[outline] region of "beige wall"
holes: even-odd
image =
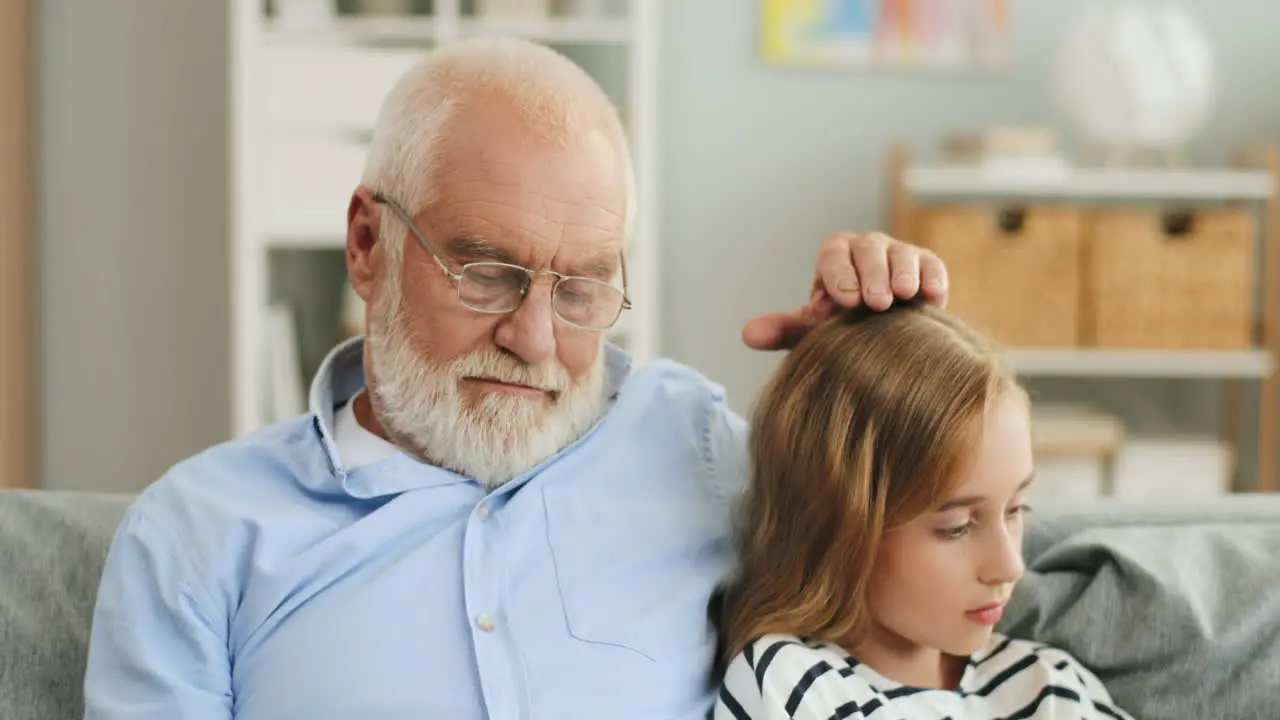
[[[227,437],[229,430],[229,333],[227,32],[229,3],[211,0],[39,0],[40,84],[39,224],[42,272],[43,478],[49,488],[130,491],[152,482],[177,460]]]
[[[0,487],[24,487],[38,484],[36,461],[38,454],[35,379],[35,262],[33,168],[35,77],[34,50],[35,0],[0,0],[0,219],[0,330]]]

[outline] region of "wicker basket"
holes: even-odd
[[[1254,219],[1247,210],[1203,210],[1192,214],[1172,214],[1127,210],[1093,212],[1084,219],[1084,342],[1103,348],[1161,349],[1243,349],[1254,345],[1252,308],[1255,289],[1254,270]]]
[[[1001,344],[1013,347],[1062,348],[1076,346],[1079,334],[1079,276],[1080,254],[1079,214],[1074,208],[1058,206],[1022,208],[1007,210],[975,205],[971,206],[930,206],[919,209],[915,222],[917,243],[936,252],[947,266],[952,281],[948,309]]]

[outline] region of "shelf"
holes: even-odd
[[[1262,378],[1272,373],[1273,359],[1263,350],[1233,351],[1158,351],[1136,350],[1019,350],[1006,351],[1006,358],[1018,373],[1026,376],[1090,377],[1175,378]]]
[[[518,19],[507,20],[467,18],[461,21],[460,28],[462,36],[497,35],[517,36],[541,42],[567,44],[624,44],[631,41],[631,24],[625,20],[580,18],[557,18],[522,20]]]
[[[397,43],[429,44],[437,40],[437,25],[434,19],[428,16],[414,17],[391,17],[338,18],[329,22],[303,27],[285,27],[272,20],[264,22],[264,39],[269,43],[278,45],[301,44],[351,45]]]
[[[265,39],[275,45],[311,45],[315,44],[338,45],[434,44],[441,39],[445,25],[428,16],[407,17],[340,18],[324,24],[311,27],[281,28],[272,23],[266,24]],[[485,36],[517,36],[540,42],[564,44],[626,44],[632,40],[632,25],[625,19],[566,18],[524,19],[487,19],[464,17],[457,22],[457,32],[462,37]]]
[[[1123,198],[1230,200],[1266,200],[1273,192],[1273,178],[1265,171],[1243,170],[1133,170],[1077,169],[1061,173],[1023,173],[969,167],[931,166],[910,166],[905,171],[904,184],[907,191],[923,195],[953,195],[957,196]]]

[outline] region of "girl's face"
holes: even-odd
[[[1033,463],[1027,402],[1014,394],[993,405],[986,420],[981,444],[949,497],[935,510],[883,535],[867,596],[874,627],[858,651],[862,660],[892,677],[894,663],[929,663],[940,654],[965,657],[980,649],[989,639],[1015,584],[1022,577],[1023,494],[1032,477]]]

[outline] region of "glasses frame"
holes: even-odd
[[[581,280],[605,285],[622,292],[622,302],[618,311],[608,325],[599,328],[581,325],[565,318],[552,304],[552,308],[557,318],[571,326],[590,331],[604,331],[613,327],[624,311],[632,308],[632,302],[629,295],[625,251],[620,254],[620,266],[623,284],[621,288],[594,278],[566,275],[547,269],[534,270],[518,265],[497,261],[479,261],[462,264],[460,272],[454,272],[417,227],[411,216],[396,202],[380,191],[375,191],[373,195],[374,202],[389,207],[408,228],[423,248],[430,254],[442,271],[457,284],[459,302],[470,310],[485,314],[501,315],[513,312],[522,306],[537,275],[549,275],[556,278],[552,290],[553,299],[556,290],[564,280]],[[528,277],[519,301],[514,308],[506,310],[487,310],[473,307],[462,299],[461,282],[468,268],[473,266],[501,266],[523,271]]]

